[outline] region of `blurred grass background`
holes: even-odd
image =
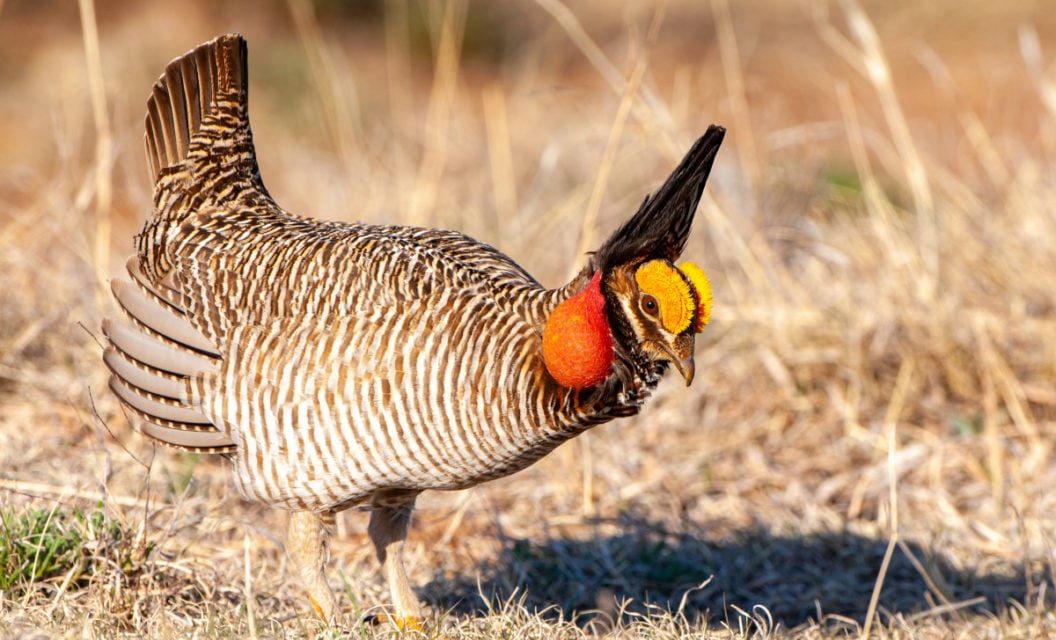
[[[155,449],[130,429],[107,390],[96,337],[100,318],[111,311],[106,279],[119,269],[151,204],[142,141],[145,96],[168,60],[221,33],[238,30],[249,39],[252,122],[264,181],[286,209],[323,218],[453,227],[497,246],[553,287],[575,267],[578,247],[595,245],[655,188],[696,136],[714,121],[730,128],[686,255],[709,270],[715,289],[715,320],[698,342],[698,379],[690,390],[667,380],[640,417],[601,427],[520,474],[469,492],[423,496],[409,546],[412,574],[447,637],[718,636],[1047,637],[1056,633],[1052,612],[1056,409],[1056,17],[1046,1],[791,2],[541,0],[172,2],[0,0],[0,572],[0,629],[7,636],[310,636],[320,632],[295,584],[285,581],[280,515],[240,501],[227,482],[223,460]],[[384,596],[360,513],[342,515],[332,550],[349,627]]]

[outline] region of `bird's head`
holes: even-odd
[[[592,256],[589,265],[576,281],[587,283],[555,308],[548,319],[543,336],[543,359],[549,373],[560,385],[581,390],[601,383],[612,371],[614,359],[621,354],[641,364],[670,363],[680,372],[688,386],[696,373],[693,358],[695,336],[710,322],[712,303],[711,286],[703,269],[691,262],[676,265],[687,240],[693,217],[725,130],[713,125],[693,146],[659,191],[646,199],[636,214],[619,228]]]
[[[606,280],[610,300],[619,306],[613,315],[623,326],[615,332],[617,336],[622,336],[651,362],[669,361],[682,375],[688,386],[695,375],[694,354],[695,335],[703,330],[710,320],[712,297],[710,284],[703,270],[693,262],[677,266],[664,259],[651,259],[634,264],[622,265],[614,270]]]

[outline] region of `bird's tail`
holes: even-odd
[[[145,144],[150,173],[154,186],[154,213],[137,239],[137,245],[146,274],[156,283],[168,270],[166,244],[172,229],[182,224],[189,215],[210,204],[219,205],[234,198],[269,198],[260,179],[248,117],[247,44],[240,34],[228,34],[201,45],[169,63],[164,73],[155,84],[147,105],[145,124]]]
[[[226,154],[230,150],[213,144],[219,137],[209,132],[212,127],[225,126],[235,130],[249,127],[246,118],[247,97],[247,50],[245,40],[239,34],[228,34],[201,45],[169,63],[164,73],[155,84],[147,105],[145,144],[152,177],[156,185],[166,173],[186,163],[194,150],[195,161]]]

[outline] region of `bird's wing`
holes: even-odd
[[[536,289],[542,288],[538,281],[513,259],[492,246],[474,239],[460,232],[444,230],[424,230],[418,241],[426,246],[440,251],[454,264],[465,270],[479,274],[479,278],[500,285],[521,286]]]
[[[221,432],[210,419],[187,401],[187,382],[194,376],[219,370],[220,354],[216,344],[196,329],[179,303],[179,296],[171,289],[151,285],[140,269],[139,260],[133,256],[127,265],[129,279],[115,278],[112,282],[112,291],[125,316],[125,321],[108,319],[103,322],[103,331],[110,344],[104,351],[104,361],[111,372],[109,385],[131,415],[132,421],[142,433],[165,444],[199,452],[221,453],[233,451],[236,443],[226,434]]]
[[[173,287],[185,297],[184,305],[199,330],[219,344],[235,325],[266,324],[279,317],[315,316],[332,319],[368,314],[376,308],[398,306],[446,291],[482,298],[514,314],[518,313],[517,293],[544,290],[520,265],[493,248],[453,231],[321,221],[288,215],[262,216],[238,209],[204,209],[185,221],[174,249]]]

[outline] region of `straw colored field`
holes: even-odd
[[[434,616],[435,637],[721,636],[940,638],[1053,637],[1056,394],[1056,16],[1046,2],[817,3],[784,1],[536,2],[115,2],[81,3],[0,1],[0,611],[2,636],[178,637],[312,636],[324,630],[284,571],[280,514],[241,501],[227,481],[224,461],[154,448],[131,430],[106,388],[96,328],[111,308],[106,280],[122,264],[151,201],[141,142],[145,96],[167,60],[220,33],[240,30],[250,42],[251,112],[264,180],[286,209],[322,217],[459,228],[508,252],[548,285],[559,285],[577,263],[577,246],[590,246],[627,216],[711,121],[730,128],[686,254],[709,269],[715,288],[715,321],[698,342],[696,383],[689,390],[668,379],[640,417],[603,426],[517,475],[464,493],[424,495],[408,546],[412,577]],[[331,562],[343,588],[344,628],[355,635],[388,634],[357,624],[384,596],[360,512],[341,516]]]

